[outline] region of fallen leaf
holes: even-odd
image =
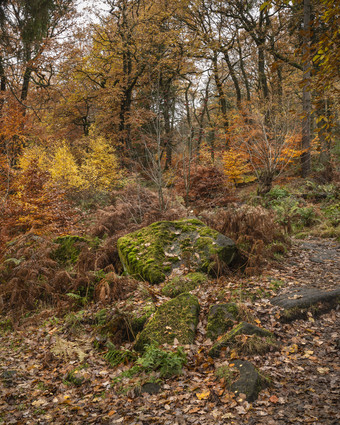
[[[326,374],[328,373],[330,369],[327,367],[318,367],[317,370],[321,375]]]
[[[208,391],[200,393],[196,393],[196,395],[199,400],[206,399],[210,396],[210,390],[208,390]]]
[[[274,395],[269,398],[270,402],[274,403],[274,404],[278,403],[279,400],[277,396],[275,395]]]

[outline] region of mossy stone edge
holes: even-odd
[[[161,305],[142,331],[138,334],[134,346],[135,351],[143,352],[146,345],[161,345],[166,343],[172,345],[175,338],[178,340],[179,344],[184,345],[193,343],[197,325],[200,306],[197,298],[189,293],[185,293]]]

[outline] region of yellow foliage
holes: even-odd
[[[118,160],[114,149],[111,145],[105,138],[100,136],[91,139],[89,145],[89,150],[81,167],[81,171],[85,182],[85,187],[94,187],[98,189],[106,190],[110,189],[120,176]]]
[[[25,147],[20,157],[18,162],[19,168],[23,171],[27,171],[33,163],[42,171],[47,171],[49,167],[49,159],[46,150],[42,147],[36,146]]]
[[[223,157],[224,172],[230,181],[231,180],[234,184],[239,183],[243,181],[243,176],[251,170],[247,162],[247,157],[243,152],[239,152],[234,149],[229,149],[228,151],[224,152]]]
[[[79,188],[85,183],[82,177],[78,166],[68,146],[63,142],[55,151],[53,158],[50,165],[49,170],[52,180],[56,182],[62,186],[69,189],[72,188]]]

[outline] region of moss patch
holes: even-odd
[[[218,367],[215,372],[215,376],[219,379],[223,379],[227,387],[230,388],[230,387],[234,381],[238,378],[240,374],[238,370],[235,368],[229,367],[228,365],[225,365]]]
[[[238,351],[242,351],[242,346],[244,352],[253,354],[256,352],[255,348],[259,349],[260,353],[267,351],[273,345],[275,341],[273,334],[267,330],[245,322],[241,322],[230,331],[227,333],[210,349],[209,354],[212,357],[218,357],[222,348],[227,347],[235,348]],[[255,338],[250,338],[250,341],[253,341],[250,349],[248,345],[242,343],[242,337],[238,338],[240,336],[244,336],[244,342],[249,340],[248,336],[257,336],[255,344]]]
[[[209,311],[207,327],[207,337],[213,340],[217,339],[219,336],[224,334],[233,327],[240,318],[239,309],[236,303],[228,303],[226,304],[219,304],[211,306]]]
[[[52,253],[52,258],[60,263],[60,264],[65,265],[69,264],[72,265],[76,263],[77,261],[83,245],[89,243],[87,239],[83,237],[71,235],[67,235],[65,236],[59,237],[54,240],[55,243],[59,245],[57,249]]]
[[[147,324],[141,333],[138,334],[134,347],[135,351],[143,351],[146,345],[159,345],[167,343],[172,345],[175,338],[183,345],[192,343],[194,340],[196,328],[198,322],[199,306],[197,298],[187,292],[161,305],[151,320]]]
[[[157,284],[165,280],[166,276],[170,274],[173,269],[179,267],[183,264],[196,271],[209,272],[211,268],[211,258],[217,255],[221,261],[229,265],[236,254],[236,247],[233,241],[205,225],[197,219],[184,219],[185,220],[155,222],[149,226],[120,238],[117,243],[119,256],[126,271],[137,278],[146,280],[153,284]]]
[[[207,276],[205,274],[198,272],[190,273],[185,276],[179,276],[172,279],[162,288],[162,294],[171,298],[173,298],[183,293],[192,291],[200,284],[207,280]]]
[[[118,310],[110,311],[107,309],[102,310],[96,314],[97,329],[101,335],[106,337],[116,343],[120,343],[124,341],[131,341],[135,340],[136,336],[143,328],[147,321],[156,310],[155,306],[151,299],[146,299],[142,305],[126,304],[125,308]]]

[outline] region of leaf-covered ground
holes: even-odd
[[[202,306],[195,345],[186,347],[188,362],[181,375],[163,382],[160,393],[155,395],[137,395],[129,386],[128,380],[119,386],[112,384],[115,376],[129,365],[115,369],[111,367],[100,352],[94,348],[95,332],[90,320],[99,308],[91,305],[84,313],[84,320],[73,328],[53,311],[48,311],[28,320],[16,330],[1,329],[0,364],[0,423],[9,424],[191,424],[251,424],[282,425],[291,424],[334,425],[340,422],[338,401],[339,387],[340,310],[336,309],[317,317],[310,313],[306,318],[283,324],[280,320],[280,309],[271,305],[269,300],[281,287],[308,285],[329,289],[337,287],[340,274],[339,245],[329,240],[294,241],[291,252],[275,266],[264,271],[263,275],[249,278],[231,275],[205,284],[196,292]],[[261,356],[245,357],[271,378],[271,385],[261,392],[257,401],[249,404],[242,396],[237,397],[225,390],[224,381],[215,377],[215,367],[226,362],[232,363],[235,355],[232,351],[224,353],[221,358],[212,360],[206,355],[212,343],[205,337],[207,312],[211,303],[227,301],[231,299],[241,301],[254,315],[256,323],[274,332],[280,342],[278,349]],[[159,303],[163,300],[155,293]]]

